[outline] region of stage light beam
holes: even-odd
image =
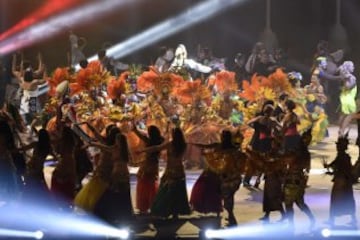
[[[4,237],[8,238],[8,237],[12,238],[13,237],[27,238],[42,239],[44,235],[44,233],[40,231],[35,231],[37,232],[18,230],[10,229],[6,229],[0,228],[0,238]]]
[[[55,0],[50,0],[43,4],[42,6],[32,13],[24,18],[19,22],[15,25],[6,31],[0,34],[0,41],[14,34],[39,22],[44,19],[56,14],[67,9],[76,5],[80,2],[76,0],[61,0],[63,1]]]
[[[208,0],[200,3],[191,8],[186,10],[178,15],[161,22],[150,28],[118,44],[111,47],[107,50],[107,55],[117,58],[121,58],[152,44],[192,26],[216,15],[228,9],[246,1],[246,0]],[[89,61],[96,60],[98,56],[94,55],[88,59]]]
[[[100,1],[96,1],[83,6],[81,6],[50,18],[45,21],[35,24],[5,40],[0,42],[0,55],[4,55],[17,50],[31,45],[49,38],[59,33],[64,30],[93,20],[128,4],[133,4],[135,0],[104,0]]]

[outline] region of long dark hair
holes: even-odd
[[[39,152],[42,156],[48,156],[46,155],[50,154],[51,150],[50,138],[47,130],[42,128],[42,129],[39,130],[38,135],[38,141],[37,148]]]
[[[17,129],[22,132],[25,130],[25,125],[24,121],[19,112],[19,111],[15,105],[9,102],[7,102],[6,105],[7,112],[11,115],[14,120],[16,124]]]
[[[73,149],[75,146],[75,141],[74,134],[71,128],[65,125],[62,131],[61,142],[61,150],[65,152],[64,153],[68,151]]]
[[[180,128],[177,127],[173,130],[172,135],[172,145],[175,156],[179,156],[184,153],[184,152],[186,149],[186,144],[184,136]]]
[[[120,129],[116,127],[112,127],[109,131],[108,135],[106,137],[106,141],[105,139],[106,145],[110,146],[115,144],[116,138],[117,135],[121,133]]]
[[[126,163],[129,162],[129,153],[127,139],[125,135],[120,133],[119,132],[116,136],[116,140],[119,141],[120,145],[120,153],[121,161]]]
[[[221,145],[222,149],[229,149],[236,148],[236,147],[233,143],[232,139],[232,135],[230,131],[228,130],[223,130],[221,136]]]
[[[164,138],[161,136],[161,132],[160,131],[156,126],[152,125],[150,127],[149,125],[148,131],[149,141],[148,146],[151,146],[158,145],[164,142]]]
[[[15,147],[15,143],[13,133],[10,126],[7,121],[3,120],[0,120],[0,133],[4,138],[6,142],[6,147],[10,150],[14,149]]]

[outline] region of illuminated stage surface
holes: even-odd
[[[316,218],[316,225],[310,230],[310,223],[307,217],[295,206],[295,225],[294,234],[283,238],[285,239],[322,239],[320,233],[322,229],[329,227],[326,223],[329,214],[330,194],[332,183],[331,181],[332,177],[324,174],[322,163],[324,156],[329,163],[334,159],[336,154],[335,143],[337,136],[337,126],[333,126],[329,128],[329,137],[317,145],[310,148],[312,155],[312,168],[309,180],[309,186],[306,190],[305,200],[313,212]],[[151,238],[172,239],[176,238],[187,239],[198,239],[200,229],[205,230],[213,226],[224,227],[226,214],[223,212],[220,219],[215,217],[215,215],[205,217],[195,213],[190,216],[182,216],[177,220],[155,220],[150,217],[144,216],[137,216],[136,224],[129,226],[133,233],[132,239]],[[276,212],[270,214],[270,224],[265,224],[258,219],[263,216],[262,209],[262,194],[263,182],[261,182],[260,189],[240,187],[235,196],[235,214],[238,222],[239,232],[240,239],[247,239],[246,235],[246,231],[255,232],[260,232],[259,236],[250,239],[258,239],[264,237],[268,237],[272,239],[279,239],[278,234],[284,234],[287,228],[285,223],[279,223],[280,214]],[[358,150],[356,145],[354,145],[357,135],[356,125],[352,125],[351,130],[349,135],[350,141],[348,153],[350,154],[354,163],[358,156]],[[187,170],[186,174],[187,178],[187,185],[189,196],[193,185],[201,172],[200,170]],[[135,205],[136,168],[131,168],[131,188],[133,200]],[[341,217],[336,219],[336,224],[341,228],[348,229],[347,223],[350,221],[350,217]],[[360,183],[353,186],[357,206],[360,206]],[[48,183],[51,177],[52,167],[46,167],[45,172]],[[263,229],[270,226],[271,232],[275,231],[272,236]],[[69,237],[69,239],[78,239]]]

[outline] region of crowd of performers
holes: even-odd
[[[35,71],[28,63],[18,67],[14,58],[13,73],[20,79],[23,94],[19,111],[11,102],[1,110],[0,133],[0,183],[1,197],[7,196],[9,200],[22,199],[26,202],[51,202],[54,197],[62,200],[61,209],[81,209],[114,224],[133,219],[134,213],[147,214],[164,218],[188,215],[193,211],[220,214],[225,207],[229,226],[237,224],[234,212],[234,195],[242,183],[246,187],[251,184],[251,178],[255,177],[257,187],[264,175],[263,220],[268,222],[271,212],[279,210],[283,219],[293,223],[294,216],[293,205],[297,205],[309,218],[313,226],[315,218],[304,199],[311,159],[308,146],[320,142],[327,134],[328,119],[324,108],[328,97],[321,83],[322,78],[341,82],[340,100],[342,116],[337,145],[338,154],[335,161],[325,166],[334,169],[334,186],[331,194],[330,221],[341,214],[350,214],[355,224],[355,205],[352,189],[354,179],[350,158],[346,151],[348,143],[345,131],[350,120],[356,117],[356,79],[353,74],[354,66],[350,60],[339,64],[335,75],[326,71],[332,60],[325,53],[317,56],[310,83],[304,87],[301,73],[290,72],[271,61],[263,46],[259,42],[247,62],[240,53],[235,61],[238,66],[231,71],[226,69],[222,59],[207,59],[207,49],[201,49],[203,59],[188,59],[185,45],[179,45],[175,52],[168,48],[154,65],[145,70],[132,64],[118,76],[112,75],[104,61],[82,62],[79,71],[66,67],[57,69],[47,77],[40,57],[39,69]],[[201,165],[203,170],[188,199],[184,163],[188,165]],[[37,102],[32,95],[38,85],[45,82],[50,86],[49,99],[40,111],[37,107]],[[135,206],[131,202],[129,166],[138,167]],[[46,185],[43,170],[44,164],[50,155],[56,162],[50,186]],[[159,177],[159,164],[163,160],[166,165],[163,175]],[[33,138],[25,138],[28,124]],[[86,175],[89,182],[83,185]]]

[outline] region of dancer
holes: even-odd
[[[65,202],[65,207],[69,207],[74,198],[75,194],[76,184],[76,162],[74,158],[75,140],[74,134],[70,127],[64,126],[62,130],[59,146],[58,152],[59,156],[58,162],[53,172],[51,182],[51,191],[58,197]]]
[[[155,64],[154,64],[159,73],[163,73],[167,71],[168,71],[169,68],[172,61],[174,57],[174,52],[172,48],[162,47],[160,49],[160,55],[156,60]]]
[[[333,179],[333,185],[331,193],[329,224],[334,227],[335,221],[335,217],[346,215],[351,215],[351,224],[356,227],[357,222],[355,210],[355,201],[352,186],[355,180],[352,174],[352,168],[351,159],[349,155],[346,151],[348,147],[349,142],[347,134],[343,136],[339,136],[336,145],[337,151],[337,155],[334,161],[329,164],[324,163],[324,167],[329,169],[330,168],[332,169]]]
[[[286,220],[285,212],[283,206],[283,199],[282,188],[284,172],[284,165],[282,157],[284,157],[280,153],[281,146],[281,142],[277,139],[272,139],[271,144],[271,150],[267,154],[263,161],[264,167],[264,178],[263,203],[263,212],[265,212],[264,216],[259,219],[265,221],[263,222],[268,222],[270,218],[270,212],[275,211],[279,211],[281,215],[281,220]]]
[[[212,148],[214,151],[214,155],[212,158],[216,161],[220,162],[219,165],[219,170],[221,186],[221,195],[224,202],[224,207],[228,213],[228,226],[238,225],[234,213],[234,196],[239,187],[241,183],[242,179],[241,173],[243,172],[245,156],[239,151],[238,147],[233,144],[232,140],[232,136],[231,132],[227,130],[223,130],[221,137],[221,143],[216,143],[208,145],[196,144],[198,146],[204,148]],[[219,205],[216,205],[216,194],[209,199],[204,198],[209,195],[206,194],[206,185],[203,183],[203,190],[199,187],[194,191],[198,190],[199,191],[204,190],[205,195],[201,197],[202,196],[196,195],[202,192],[196,193],[197,192],[192,193],[193,203],[200,205],[200,198],[205,206],[207,201],[215,203],[212,207],[213,210],[219,210]],[[207,189],[212,192],[216,191],[216,187],[210,185],[213,189]],[[212,180],[209,177],[208,180]],[[201,177],[198,179],[201,180]],[[209,184],[212,182],[208,182]]]
[[[202,73],[209,73],[213,70],[209,67],[201,64],[193,60],[188,58],[186,47],[182,44],[179,44],[175,52],[175,56],[173,61],[169,69],[169,71],[178,72],[184,68],[188,68]],[[191,77],[190,75],[190,80],[192,80]]]
[[[300,141],[300,136],[297,129],[297,126],[300,122],[298,117],[294,110],[296,106],[295,102],[291,100],[287,100],[285,104],[286,106],[286,113],[282,121],[282,123],[283,129],[282,129],[284,136],[284,140],[283,144],[285,153],[286,152],[294,151],[299,147]]]
[[[352,117],[356,112],[357,109],[356,102],[357,87],[356,78],[353,73],[354,71],[354,65],[352,61],[345,61],[339,68],[340,74],[342,78],[342,86],[340,96],[341,111],[341,115],[339,121],[339,136],[343,135],[345,130],[350,122]]]
[[[145,159],[140,163],[139,169],[137,173],[136,198],[136,206],[142,215],[143,214],[148,212],[153,202],[155,197],[158,190],[159,166],[159,162],[160,152],[152,152],[150,153],[146,153]],[[161,135],[160,130],[156,126],[152,125],[148,127],[148,136],[146,136],[139,131],[134,122],[133,127],[134,131],[141,140],[145,142],[146,147],[150,147],[159,145],[163,143],[164,139]]]
[[[101,197],[109,186],[111,182],[111,174],[113,167],[113,163],[110,152],[102,150],[100,155],[99,162],[95,166],[93,175],[89,181],[76,195],[74,202],[75,206],[85,211],[90,212],[94,212],[95,207]],[[96,142],[100,143],[104,143],[108,146],[111,146],[115,144],[116,136],[121,131],[114,125],[109,125],[106,129],[106,136],[104,140],[100,135]],[[84,146],[89,146],[88,144]]]
[[[13,160],[11,156],[11,150],[13,150],[15,145],[13,135],[11,129],[9,125],[6,121],[0,119],[0,200],[8,203],[15,200],[19,197],[19,189],[16,174],[16,169],[14,165]]]
[[[83,50],[87,43],[86,39],[82,37],[79,38],[71,29],[69,32],[70,49],[71,59],[70,58],[71,63],[71,67],[75,67],[75,65],[81,63],[79,62],[87,58],[84,56]],[[81,40],[81,44],[80,46],[80,42]]]
[[[151,208],[151,214],[155,216],[164,217],[169,217],[171,214],[174,219],[178,218],[178,215],[185,215],[190,214],[190,210],[186,188],[186,181],[183,163],[183,159],[186,148],[186,143],[182,132],[180,128],[176,128],[172,130],[172,141],[166,141],[159,145],[146,148],[138,152],[145,152],[147,153],[156,152],[167,149],[167,163],[164,175],[162,176],[160,186]]]
[[[46,81],[43,75],[41,79],[39,76],[41,72],[45,73],[41,54],[38,55],[39,69],[36,71],[34,71],[30,63],[26,62],[23,63],[24,72],[20,75],[19,82],[20,80],[20,86],[23,91],[23,95],[21,99],[20,109],[20,113],[23,117],[26,124],[30,124],[35,116],[35,115],[40,109],[40,104],[38,100],[38,86],[46,82]]]
[[[299,145],[300,145],[296,152],[287,156],[286,168],[284,185],[283,189],[284,193],[284,200],[286,212],[286,216],[292,227],[294,223],[294,213],[293,204],[295,203],[300,209],[303,212],[307,215],[310,220],[310,225],[313,229],[315,222],[315,218],[310,209],[304,200],[305,189],[310,169],[311,156],[308,147],[311,141],[311,133],[312,131],[311,128],[303,134]]]
[[[22,151],[26,151],[33,150],[31,159],[27,162],[27,166],[25,176],[25,184],[23,198],[24,202],[29,201],[33,201],[33,203],[37,203],[42,202],[43,204],[47,204],[50,198],[50,192],[46,183],[44,175],[44,164],[47,156],[51,154],[54,155],[52,149],[48,132],[44,129],[40,129],[38,133],[38,140],[27,145],[21,148]]]
[[[324,89],[319,80],[318,76],[314,73],[311,77],[311,81],[310,84],[309,84],[304,87],[306,96],[307,96],[307,100],[306,107],[308,112],[312,113],[314,110],[315,106],[319,106],[323,108],[325,107],[325,103],[327,102],[327,97],[324,92]]]
[[[256,114],[256,117],[249,121],[248,125],[254,129],[250,142],[248,147],[250,151],[254,151],[258,153],[260,153],[263,151],[263,147],[261,147],[262,143],[262,141],[267,141],[264,134],[261,134],[261,140],[260,137],[260,133],[264,131],[264,127],[263,126],[260,122],[260,116],[264,116],[264,111],[266,107],[266,111],[271,111],[267,114],[273,115],[272,111],[274,111],[270,109],[273,109],[274,101],[272,100],[268,100],[266,101],[265,101],[260,112]],[[243,184],[246,188],[251,186],[250,181],[252,176],[250,175],[256,170],[253,168],[253,164],[249,161],[252,161],[250,157],[248,160],[247,168],[244,179]],[[257,187],[261,184],[260,183],[262,172],[258,173],[256,181],[254,186]],[[269,107],[266,106],[269,105]]]
[[[129,153],[127,141],[125,136],[119,132],[116,135],[114,144],[110,146],[95,142],[89,144],[98,148],[111,154],[111,160],[113,163],[113,167],[110,176],[110,184],[109,186],[102,195],[96,204],[94,210],[94,214],[104,220],[114,225],[128,223],[132,219],[133,213],[130,191],[130,176],[128,168],[129,157]]]

